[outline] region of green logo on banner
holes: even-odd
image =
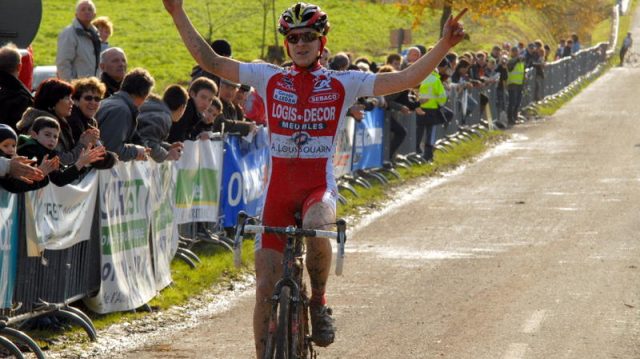
[[[179,170],[178,173],[176,187],[176,208],[188,208],[194,206],[217,206],[218,202],[218,190],[217,171],[210,169],[195,169],[191,170]]]

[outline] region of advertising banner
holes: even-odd
[[[17,195],[8,192],[4,190],[0,189],[0,309],[11,308],[15,282],[18,246],[18,225],[17,210],[16,206],[17,202]]]
[[[71,184],[61,187],[51,184],[37,190],[25,193],[25,215],[27,246],[27,252],[29,256],[38,256],[45,250],[59,250],[68,248],[82,241],[89,240],[91,236],[91,230],[98,188],[98,178],[97,171],[91,171],[77,184]]]
[[[238,212],[243,210],[252,216],[260,216],[263,208],[270,165],[269,145],[268,132],[266,128],[260,128],[255,136],[249,142],[239,136],[228,136],[225,140],[224,167],[223,173],[221,195],[222,200],[221,207],[224,216],[223,221],[224,227],[230,227],[235,225]]]
[[[184,150],[180,160],[175,163],[177,171],[175,198],[175,219],[178,224],[197,222],[217,222],[218,218],[223,152],[223,143],[219,140],[213,140],[201,141],[184,141]]]
[[[151,216],[152,250],[154,263],[156,291],[160,291],[172,282],[170,264],[176,253],[178,246],[178,232],[173,211],[175,203],[175,197],[173,194],[175,190],[175,173],[173,164],[169,162],[160,163],[150,162],[152,176],[151,179]]]
[[[100,203],[101,269],[101,289],[96,297],[86,299],[85,302],[90,309],[98,313],[106,313],[130,310],[140,307],[155,296],[156,290],[149,241],[150,217],[150,183],[153,173],[148,163],[134,162],[121,162],[110,170],[99,171],[100,193],[99,197]]]
[[[355,132],[353,148],[352,171],[371,168],[379,168],[383,166],[383,133],[385,113],[381,108],[376,108],[372,111],[366,111],[365,116],[363,120],[355,124]]]
[[[340,177],[351,172],[353,148],[354,131],[356,120],[348,115],[345,119],[345,124],[338,132],[335,140],[336,142],[336,148],[333,159],[334,169],[334,174],[336,178]]]

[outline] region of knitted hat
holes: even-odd
[[[0,143],[7,139],[12,139],[17,142],[17,136],[15,131],[9,126],[5,124],[0,124]]]

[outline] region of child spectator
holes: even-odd
[[[113,34],[113,24],[107,16],[102,16],[96,18],[91,22],[93,26],[95,26],[98,32],[100,38],[101,46],[101,52],[109,48],[110,47],[108,41],[109,37]]]
[[[225,111],[226,107],[224,106],[232,106],[220,98],[214,97],[211,105],[204,114],[202,122],[194,129],[193,134],[194,137],[203,132],[219,132],[236,133],[245,136],[252,132],[255,132],[256,127],[255,123],[248,121],[241,121],[229,118],[228,116],[228,111]],[[200,137],[202,140],[208,137]]]
[[[17,136],[14,130],[9,126],[5,124],[0,124],[0,151],[2,156],[6,158],[13,158],[16,154]]]
[[[140,138],[140,144],[151,149],[150,154],[153,160],[160,163],[166,160],[179,160],[183,147],[182,142],[176,142],[169,144],[166,140],[168,137],[171,126],[183,116],[187,106],[188,96],[187,91],[182,87],[178,85],[170,85],[165,91],[162,98],[151,94],[140,108],[140,112],[138,116],[138,126],[137,130]]]
[[[214,81],[206,77],[199,77],[194,80],[189,87],[188,92],[189,97],[185,111],[181,118],[177,121],[172,123],[167,141],[171,143],[195,139],[192,135],[193,130],[202,120],[204,111],[208,109],[211,104],[214,97],[218,93],[218,88]]]
[[[60,162],[58,158],[58,153],[55,149],[58,143],[58,138],[60,134],[60,124],[53,118],[45,116],[41,116],[35,120],[29,131],[29,136],[21,136],[20,145],[17,151],[18,155],[30,158],[36,158],[36,162],[45,176],[43,180],[29,184],[22,183],[11,179],[3,182],[3,185],[8,191],[16,193],[39,189],[51,182],[58,186],[63,186],[71,183],[77,179],[86,171],[85,167],[94,162],[102,160],[105,152],[103,147],[98,147],[91,149],[83,149],[74,165],[60,169]],[[2,150],[5,156],[10,155]]]
[[[50,117],[39,117],[34,122],[25,141],[18,148],[18,154],[30,158],[35,157],[39,165],[44,161],[57,158],[58,153],[55,149],[58,144],[58,139],[60,135],[60,126],[57,120]],[[50,172],[43,171],[48,177],[38,183],[40,188],[48,184],[49,180],[58,186],[64,186],[76,180],[84,171],[86,166],[92,163],[103,159],[104,153],[104,147],[88,148],[83,148],[75,164],[62,170],[53,168]]]

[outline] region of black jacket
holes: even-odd
[[[121,86],[121,82],[118,82],[107,74],[103,72],[101,75],[101,81],[105,84],[106,88],[106,92],[104,97],[107,98],[111,96],[115,93],[119,91]]]
[[[74,106],[71,114],[67,120],[69,126],[72,134],[73,144],[78,144],[80,137],[83,132],[92,127],[94,128],[98,128],[98,124],[95,119],[86,117],[78,107]],[[98,169],[111,169],[117,162],[117,155],[113,152],[107,150],[103,160],[92,163],[91,167]]]
[[[6,178],[0,179],[0,185],[10,192],[19,193],[36,190],[46,186],[51,182],[60,187],[71,183],[77,179],[86,172],[86,169],[78,170],[75,164],[67,167],[61,164],[58,170],[50,172],[42,181],[36,182],[29,184],[13,178]],[[59,156],[56,150],[50,150],[43,146],[31,137],[27,136],[21,135],[19,139],[19,145],[17,150],[17,154],[29,158],[36,158],[38,167],[47,154],[49,159]]]
[[[0,71],[0,123],[7,124],[16,130],[16,123],[21,119],[23,114],[28,107],[33,106],[33,98],[30,92],[19,79],[12,75],[3,71]]]
[[[189,97],[187,104],[187,106],[183,115],[177,122],[172,123],[167,140],[168,143],[180,142],[193,139],[192,134],[194,127],[197,123],[201,122],[202,116],[196,109],[194,101]]]

